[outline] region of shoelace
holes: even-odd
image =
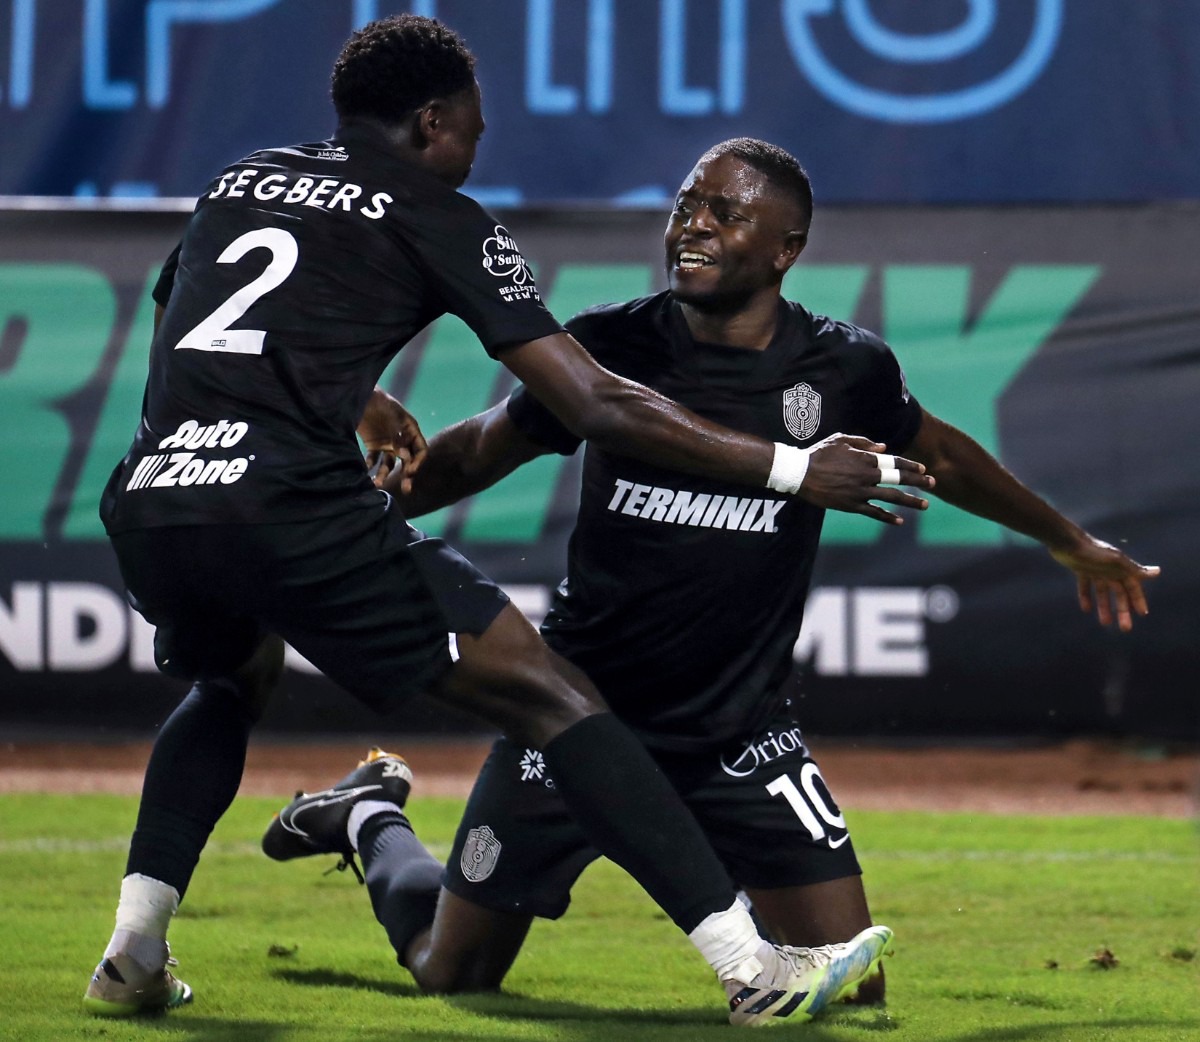
[[[322,874],[328,875],[335,871],[342,872],[349,868],[357,879],[360,885],[365,884],[365,879],[356,862],[353,852],[342,855],[341,860],[332,867]]]

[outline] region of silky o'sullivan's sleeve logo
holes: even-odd
[[[485,271],[503,282],[498,290],[505,301],[533,299],[540,299],[532,274],[515,241],[502,225],[496,225],[493,235],[484,240],[482,248],[482,265]]]

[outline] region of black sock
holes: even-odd
[[[689,810],[638,740],[609,712],[588,716],[555,737],[543,751],[558,791],[595,848],[628,871],[684,932],[689,933],[710,913],[727,910],[735,901],[735,889]]]
[[[146,769],[138,815],[127,862],[126,874],[139,873],[172,885],[182,898],[210,832],[236,795],[242,776],[251,724],[244,702],[230,682],[199,681],[162,727]]]
[[[402,966],[406,966],[405,953],[410,941],[433,923],[443,875],[443,865],[433,857],[415,835],[406,816],[399,809],[371,815],[363,824],[358,834],[358,851],[375,915],[385,930]]]

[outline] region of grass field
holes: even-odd
[[[0,863],[6,967],[0,978],[0,1038],[32,1042],[147,1040],[278,1042],[405,1039],[678,1042],[731,1037],[717,984],[689,944],[620,871],[605,863],[588,870],[565,919],[536,925],[502,995],[447,999],[420,997],[397,965],[363,890],[348,873],[321,874],[332,858],[275,864],[259,853],[258,840],[277,802],[240,798],[216,831],[171,934],[180,974],[197,991],[194,1006],[164,1016],[115,1023],[85,1016],[79,1003],[88,975],[107,939],[136,802],[123,796],[0,796]],[[822,1042],[1180,1042],[1200,1038],[1200,959],[1195,958],[1200,908],[1196,826],[1188,821],[1128,818],[1047,818],[866,812],[850,815],[876,918],[897,930],[898,955],[888,962],[889,1008],[839,1010],[807,1025],[779,1024],[773,1034]],[[411,808],[418,831],[438,853],[446,852],[461,803],[427,798]],[[1103,969],[1091,960],[1106,947],[1119,963]]]

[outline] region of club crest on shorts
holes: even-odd
[[[494,871],[502,846],[488,825],[469,830],[460,859],[460,869],[468,882],[481,882],[487,879]]]
[[[783,393],[783,411],[785,424],[789,432],[798,439],[808,439],[815,433],[819,425],[821,409],[821,395],[805,382],[800,382]]]

